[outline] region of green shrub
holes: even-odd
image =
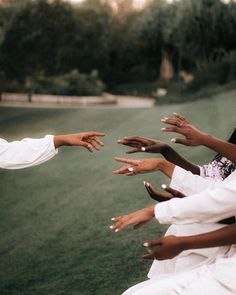
[[[90,74],[86,74],[80,73],[77,69],[65,74],[54,77],[44,77],[40,78],[35,81],[34,90],[35,93],[47,94],[62,95],[77,96],[100,95],[104,89],[104,85],[98,76],[98,72],[94,69]]]

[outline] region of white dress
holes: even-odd
[[[26,138],[19,141],[8,142],[0,137],[0,168],[7,169],[20,169],[38,165],[50,159],[57,154],[58,150],[54,147],[53,135],[48,135],[43,138],[37,139]]]

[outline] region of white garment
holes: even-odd
[[[232,251],[230,252],[222,258],[218,258],[215,263],[207,264],[190,271],[184,272],[174,275],[170,275],[158,280],[154,278],[133,286],[126,291],[121,295],[155,295],[207,295],[211,294],[218,295],[236,295],[236,282],[235,278],[236,264],[236,253],[235,246],[232,246]]]
[[[9,142],[5,140],[0,138],[0,168],[9,169],[20,169],[32,166],[38,165],[50,159],[59,151],[55,149],[53,137],[52,135],[48,135],[43,138],[37,139],[26,138],[21,140],[22,141],[17,141]]]
[[[190,196],[189,197],[180,199],[176,198],[166,202],[158,203],[155,207],[155,216],[160,223],[169,224],[180,224],[203,223],[211,223],[236,215],[236,187],[235,183],[236,179],[236,170],[222,182],[215,182],[208,179],[204,179],[201,177],[193,174],[181,168],[176,166],[172,177],[171,186],[172,187]]]
[[[199,222],[204,226],[209,223],[213,222],[235,215],[236,209],[236,188],[235,184],[236,176],[236,172],[234,172],[221,183],[208,180],[192,174],[176,166],[173,174],[171,186],[176,189],[188,195],[195,191],[199,192],[189,197],[181,199],[175,199],[165,202],[157,204],[155,208],[155,217],[162,223],[172,223],[186,225]],[[162,276],[152,273],[151,279],[136,285],[128,289],[123,295],[179,295],[207,295],[211,294],[220,295],[225,295],[236,294],[236,282],[235,278],[236,264],[236,247],[232,246],[224,251],[220,252],[214,257],[203,265],[197,267],[195,262],[195,268],[186,272],[182,271],[177,274],[167,274]]]
[[[147,277],[151,278],[165,274],[173,274],[189,270],[210,262],[215,261],[215,257],[222,257],[228,250],[230,246],[223,246],[225,247],[220,247],[197,249],[193,249],[185,251],[173,259],[161,261],[154,260]],[[214,188],[220,182],[218,177],[212,178],[208,177],[207,169],[201,171],[200,177],[189,172],[177,166],[176,167],[172,176],[171,187],[178,189],[187,195],[200,192],[205,190],[206,186]],[[187,236],[200,234],[210,232],[221,228],[225,226],[224,224],[214,223],[205,224],[197,223],[193,223],[189,224],[171,224],[165,235]],[[229,177],[222,181],[230,181]],[[184,181],[186,177],[188,181]],[[190,179],[194,180],[194,184],[191,180]],[[207,178],[203,180],[206,176]],[[215,175],[216,171],[214,171]]]

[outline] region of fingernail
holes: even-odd
[[[128,171],[133,172],[134,170],[134,168],[130,167],[129,166]]]
[[[167,120],[165,119],[161,119],[161,122],[165,122]]]
[[[143,181],[143,184],[146,185],[146,181]]]
[[[166,130],[166,128],[161,128],[161,132],[162,131]]]
[[[151,183],[146,182],[148,183],[146,183],[149,188],[150,184]]]
[[[116,220],[114,219],[116,218],[111,218],[112,221]]]
[[[113,226],[108,227],[111,229],[112,229],[115,227]]]
[[[169,117],[164,117],[165,120],[169,119],[167,118]]]
[[[119,230],[120,229],[116,229],[115,232],[118,232]]]
[[[145,147],[141,147],[142,152],[143,151],[146,151],[146,148]]]
[[[146,241],[143,245],[144,247],[148,247],[148,243]]]
[[[177,139],[173,138],[172,137],[171,142],[175,143],[177,141],[175,140]]]
[[[162,188],[165,189],[168,187],[164,184],[162,184]]]

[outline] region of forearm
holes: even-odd
[[[236,163],[236,145],[232,144],[233,143],[226,142],[215,137],[211,135],[207,134],[203,137],[202,144],[203,145],[213,150],[222,155],[233,162],[234,163]]]
[[[184,158],[171,147],[168,145],[166,145],[163,149],[161,153],[165,158],[165,159],[178,166],[188,171],[190,171],[194,174],[200,175],[200,168],[196,165]]]
[[[55,148],[59,148],[59,147],[68,145],[67,138],[65,135],[56,135],[55,137],[54,135],[53,141],[54,139],[54,144]]]
[[[227,226],[221,229],[208,233],[206,233],[198,235],[191,236],[179,237],[180,241],[183,246],[183,250],[196,249],[202,248],[217,247],[222,246],[231,245],[236,243],[236,224],[228,226]]]

